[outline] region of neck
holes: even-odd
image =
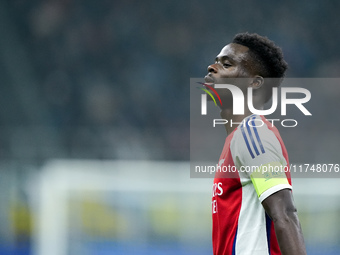
[[[244,112],[246,113],[242,115],[233,115],[233,110],[231,109],[222,109],[220,113],[222,119],[225,119],[229,122],[225,124],[225,128],[228,135],[231,134],[234,130],[241,122],[244,118],[251,115],[252,114],[249,110]]]
[[[248,116],[252,115],[252,113],[249,109],[246,101],[245,99],[244,106],[244,114],[242,115],[233,115],[233,104],[229,104],[229,106],[225,108],[222,108],[220,114],[222,118],[228,121],[225,125],[225,128],[228,135],[233,132],[243,119]],[[260,98],[253,98],[253,104],[255,109],[259,110],[263,110],[264,106],[264,101]]]

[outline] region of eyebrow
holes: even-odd
[[[226,59],[230,61],[234,61],[234,59],[226,55],[222,56],[219,57],[218,55],[215,59],[215,61],[218,62],[218,60],[224,61]]]

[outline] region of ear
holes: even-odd
[[[254,77],[251,83],[251,87],[254,89],[258,89],[258,88],[262,87],[262,86],[264,83],[264,78],[262,76],[258,76],[258,75]]]

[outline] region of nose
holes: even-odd
[[[209,73],[217,73],[217,69],[218,70],[215,65],[216,64],[211,64],[213,65],[209,65],[207,69]]]

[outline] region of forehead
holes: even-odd
[[[247,58],[249,50],[249,48],[245,46],[239,44],[233,43],[231,43],[222,48],[221,52],[218,54],[216,58],[219,59],[226,57],[237,62],[241,62]]]

